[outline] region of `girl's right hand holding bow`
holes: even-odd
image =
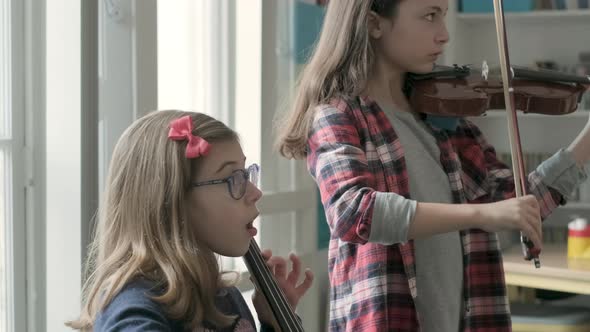
[[[479,224],[478,228],[491,232],[506,230],[519,230],[533,242],[536,248],[542,249],[542,226],[539,203],[534,195],[526,195],[521,197],[509,199],[497,202],[485,204],[477,204],[477,213],[476,220]]]

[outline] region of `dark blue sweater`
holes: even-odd
[[[182,322],[173,320],[166,317],[165,312],[159,303],[153,301],[150,297],[158,294],[151,283],[144,280],[140,280],[131,283],[125,287],[97,317],[94,326],[94,332],[114,332],[177,331],[184,331]],[[205,321],[204,331],[237,332],[256,331],[254,319],[247,305],[238,289],[233,287],[220,290],[216,298],[216,307],[225,314],[239,316],[230,327],[218,329]],[[272,331],[272,328],[263,324],[260,331]]]

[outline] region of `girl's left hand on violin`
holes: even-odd
[[[289,273],[287,260],[279,256],[272,256],[271,250],[263,250],[262,255],[279,285],[294,312],[300,299],[305,294],[312,284],[313,278],[313,273],[307,268],[304,273],[305,277],[301,283],[298,283],[301,275],[301,261],[299,257],[293,253],[288,256],[292,263],[292,268]],[[259,320],[275,327],[275,331],[277,326],[270,307],[262,294],[256,289],[252,298]]]

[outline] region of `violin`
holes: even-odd
[[[431,114],[439,116],[479,116],[491,109],[506,109],[502,79],[497,74],[497,70],[491,70],[485,61],[480,68],[464,65],[443,66],[438,64],[432,72],[424,74],[407,74],[404,90],[414,110],[424,114]],[[574,112],[577,108],[585,92],[590,86],[590,77],[579,76],[552,70],[530,68],[513,66],[511,73],[516,105],[516,109],[526,113],[533,113],[549,115],[562,115]]]
[[[303,332],[304,330],[300,320],[294,312],[265,261],[261,253],[261,251],[255,240],[252,239],[248,251],[243,258],[251,275],[262,294],[266,299],[282,332]]]
[[[440,67],[428,74],[407,74],[404,91],[413,109],[419,113],[458,117],[482,115],[487,109],[504,108],[507,112],[507,116],[516,198],[526,195],[526,178],[516,112],[517,108],[526,113],[535,113],[555,115],[567,114],[576,110],[583,94],[590,86],[590,77],[582,77],[545,70],[534,70],[510,66],[503,6],[503,0],[494,0],[494,13],[499,53],[501,79],[489,78],[489,69],[485,63],[479,73],[466,66]],[[533,261],[536,268],[540,268],[539,249],[521,232],[520,240],[524,259]]]

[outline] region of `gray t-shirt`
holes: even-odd
[[[415,303],[422,331],[458,331],[462,316],[462,308],[463,266],[461,240],[457,231],[414,240],[416,272],[416,283],[417,295]],[[415,118],[414,113],[385,111],[403,146],[409,181],[410,194],[413,199],[420,202],[445,203],[453,203],[451,190],[448,178],[440,162],[440,151],[433,135],[423,122]]]

